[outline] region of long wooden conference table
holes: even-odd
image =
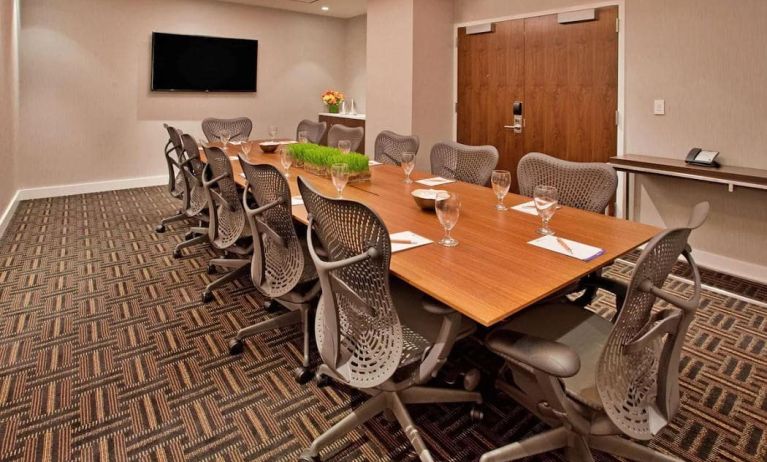
[[[643,244],[660,231],[656,227],[563,206],[556,213],[549,224],[558,236],[604,249],[604,253],[590,261],[583,261],[534,246],[527,243],[539,236],[536,231],[541,223],[539,217],[512,210],[495,211],[496,198],[491,188],[460,182],[443,185],[435,188],[459,193],[462,204],[459,220],[451,235],[459,241],[458,247],[448,248],[435,244],[445,234],[434,212],[421,210],[410,195],[411,190],[428,187],[415,183],[405,185],[403,169],[390,165],[371,166],[371,181],[362,183],[349,184],[343,192],[343,198],[361,202],[373,209],[384,221],[390,233],[410,231],[430,239],[435,243],[394,253],[391,260],[390,270],[395,276],[484,326],[491,326],[574,282]],[[291,166],[289,180],[292,195],[299,195],[296,177],[301,176],[323,194],[334,197],[338,194],[329,180]],[[272,164],[282,171],[278,153],[264,154],[255,140],[250,154],[243,157],[250,162]],[[307,212],[303,204],[291,207],[294,219],[307,224]],[[244,186],[246,182],[238,160],[232,159],[232,165],[237,183]],[[510,207],[531,200],[524,196],[509,194],[504,203]],[[433,177],[430,173],[414,171],[411,176],[415,180]],[[229,145],[226,150],[230,156],[243,155],[239,147]]]

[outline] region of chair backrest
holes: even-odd
[[[182,197],[183,203],[183,209],[186,215],[190,217],[194,217],[202,213],[208,205],[206,196],[204,190],[203,181],[205,165],[200,158],[200,153],[198,145],[194,138],[188,134],[181,134],[181,140],[184,152],[183,159],[180,165],[183,175],[181,184],[183,189]]]
[[[204,188],[208,203],[209,219],[208,233],[211,244],[216,248],[223,250],[233,246],[242,235],[245,228],[245,215],[234,178],[233,172],[229,158],[225,151],[217,147],[204,147],[207,162]]]
[[[253,254],[251,268],[251,277],[254,284],[263,294],[271,298],[281,297],[294,289],[302,279],[305,267],[304,253],[292,217],[291,195],[289,185],[283,174],[274,166],[267,164],[251,164],[240,157],[240,163],[248,183],[242,202],[253,238]],[[255,209],[248,203],[250,197],[255,204]]]
[[[164,127],[168,133],[169,137],[168,141],[165,146],[164,153],[169,175],[168,189],[171,195],[180,199],[184,193],[184,176],[180,169],[180,165],[184,158],[184,151],[181,139],[182,132],[176,128],[163,123]]]
[[[691,255],[687,242],[690,232],[705,222],[710,205],[704,201],[695,207],[687,226],[663,231],[650,241],[640,255],[629,284],[624,302],[597,364],[597,386],[605,411],[613,423],[627,435],[635,439],[648,440],[674,416],[679,406],[678,370],[681,351],[686,333],[699,305],[701,284],[699,271]],[[686,258],[694,273],[694,289],[689,301],[662,290],[664,282],[681,254]],[[653,307],[657,297],[669,303],[653,313]]]
[[[388,230],[378,215],[363,204],[348,200],[324,197],[313,189],[303,178],[299,176],[298,185],[310,218],[310,226],[307,232],[310,253],[317,269],[322,289],[322,295],[315,322],[317,342],[323,362],[340,375],[350,385],[357,388],[372,388],[388,380],[399,366],[403,350],[402,328],[390,294],[389,283],[389,268],[391,250]],[[313,246],[312,228],[314,230],[328,256],[326,261],[319,258]]]
[[[398,134],[384,129],[376,138],[375,143],[375,150],[374,159],[379,162],[386,164],[400,165],[401,161],[401,154],[404,152],[412,152],[417,154],[419,147],[419,138],[415,135],[410,136]]]
[[[609,204],[617,189],[618,179],[615,170],[609,164],[596,162],[590,163],[572,162],[559,159],[541,153],[533,152],[526,155],[520,159],[517,169],[517,175],[520,193],[525,196],[532,197],[536,186],[541,185],[553,186],[557,188],[559,197],[559,202],[564,205],[594,212],[603,213]]]
[[[492,146],[469,146],[454,142],[440,142],[433,146],[430,154],[431,170],[432,174],[451,179],[482,185],[487,185],[498,161],[498,150]]]
[[[327,143],[329,147],[337,148],[339,140],[349,140],[351,143],[351,151],[356,152],[362,142],[364,135],[364,129],[361,127],[350,127],[340,124],[335,124],[329,129]]]
[[[298,133],[302,131],[306,132],[307,139],[310,143],[319,144],[325,134],[327,127],[327,122],[317,122],[305,119],[298,124],[296,132],[296,140],[299,139]]]
[[[202,130],[209,142],[220,141],[220,134],[223,129],[229,131],[231,141],[244,141],[248,139],[252,130],[252,122],[249,118],[243,117],[228,119],[207,118],[202,121]]]

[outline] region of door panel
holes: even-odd
[[[609,157],[616,155],[617,128],[615,122],[615,112],[617,108],[617,87],[618,35],[616,31],[617,7],[598,8],[596,20],[569,24],[558,24],[556,15],[551,15],[525,19],[526,59],[525,94],[527,101],[525,140],[525,152],[538,151],[571,161],[607,161]]]
[[[467,36],[464,27],[458,30],[458,74],[457,141],[473,145],[490,144],[500,150],[499,168],[513,171],[512,191],[518,191],[515,172],[519,160],[525,153],[537,151],[572,161],[605,161],[616,153],[616,130],[618,38],[615,27],[617,7],[598,8],[596,20],[569,24],[558,24],[556,15],[506,21],[495,23],[493,32]],[[513,101],[523,101],[524,129],[519,134],[503,126],[513,124]]]
[[[503,127],[512,124],[512,111],[513,101],[523,101],[524,81],[524,22],[520,20],[495,23],[493,32],[474,35],[466,35],[465,28],[458,29],[458,73],[457,142],[473,145],[493,145],[498,149],[500,156],[498,169],[514,169],[524,147],[524,141],[521,135]],[[516,189],[516,178],[513,179],[512,189]]]

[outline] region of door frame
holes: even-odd
[[[617,100],[618,121],[617,126],[617,156],[623,156],[625,152],[625,32],[626,28],[625,15],[625,0],[608,0],[606,1],[586,3],[575,6],[510,15],[485,19],[454,23],[453,40],[453,95],[454,105],[452,129],[452,139],[457,141],[457,107],[458,85],[458,29],[462,27],[542,16],[586,9],[613,6],[617,6],[619,23],[618,34],[618,77]],[[618,172],[618,186],[616,194],[616,216],[620,218],[628,218],[627,210],[624,210],[627,175]],[[633,209],[633,204],[628,203],[628,210]]]

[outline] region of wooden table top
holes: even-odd
[[[491,188],[456,181],[437,188],[459,193],[462,203],[460,218],[451,235],[461,243],[457,247],[447,248],[434,243],[393,254],[390,269],[393,274],[420,290],[485,326],[491,326],[607,264],[651,239],[660,230],[655,227],[567,207],[557,211],[550,224],[558,236],[602,248],[606,252],[588,263],[526,243],[540,236],[535,231],[541,225],[538,217],[512,210],[501,212],[495,210],[496,199]],[[403,171],[395,165],[371,166],[372,181],[348,185],[343,193],[344,198],[362,202],[377,212],[383,219],[390,233],[411,231],[437,242],[443,235],[443,230],[434,212],[420,210],[410,195],[411,190],[428,187],[415,183],[405,185]],[[291,166],[289,181],[292,194],[299,195],[296,176],[300,175],[322,193],[334,197],[336,193],[330,180]],[[263,154],[256,144],[247,158],[250,162],[272,164],[282,171],[278,154]],[[505,198],[505,205],[511,206],[530,201],[527,197],[511,194]],[[302,206],[293,206],[293,216],[300,221],[307,224],[307,210]],[[238,160],[233,160],[236,182],[245,185]],[[413,180],[432,177],[429,173],[413,171]],[[239,148],[229,146],[229,155],[240,154]]]

